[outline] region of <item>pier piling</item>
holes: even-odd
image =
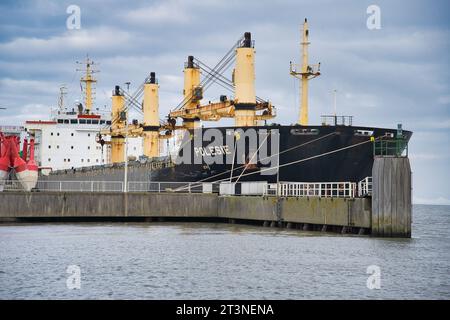
[[[375,157],[372,174],[373,178],[372,211],[372,235],[386,237],[411,237],[411,223],[412,213],[411,190],[411,169],[408,157]]]

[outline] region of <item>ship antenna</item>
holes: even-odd
[[[64,98],[66,94],[67,96],[67,88],[64,84],[60,86],[60,93],[58,101],[58,106],[61,112],[64,108]]]
[[[296,78],[300,79],[300,114],[298,123],[301,125],[308,125],[308,81],[320,75],[320,62],[316,65],[309,65],[308,60],[308,45],[310,44],[309,39],[309,32],[307,19],[305,18],[303,25],[301,46],[302,50],[302,63],[300,67],[290,64],[290,74]]]
[[[76,69],[84,73],[80,80],[83,89],[83,83],[84,85],[84,89],[83,91],[84,95],[85,109],[87,114],[89,114],[92,108],[94,96],[95,96],[94,86],[97,81],[93,76],[94,73],[98,73],[100,71],[94,69],[93,66],[96,65],[94,61],[90,60],[89,56],[87,54],[84,62],[76,62],[80,65],[84,65],[82,69]]]
[[[337,90],[335,89],[333,90],[334,100],[334,115],[336,118],[337,114]]]

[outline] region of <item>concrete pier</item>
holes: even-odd
[[[177,219],[199,219],[238,223],[242,222],[258,224],[264,226],[324,232],[332,231],[340,233],[367,234],[383,237],[411,237],[411,171],[408,158],[399,156],[375,156],[372,174],[372,197],[369,192],[365,197],[319,197],[297,196],[278,197],[274,196],[220,195],[213,193],[135,192],[82,192],[46,191],[32,192],[14,191],[0,192],[0,221],[76,218],[80,220],[99,219],[139,219],[143,221],[163,221]]]
[[[326,231],[339,227],[354,230],[356,234],[361,228],[371,230],[370,198],[347,199],[343,198],[319,198],[315,197],[293,198],[284,198],[253,196],[220,196],[216,194],[154,193],[133,192],[123,193],[55,192],[1,192],[0,197],[0,220],[12,220],[43,219],[76,218],[82,219],[97,218],[141,218],[145,221],[157,221],[161,218],[171,218],[210,219],[239,222],[250,222],[268,226],[298,228],[302,225],[303,229],[314,230],[321,230],[326,226],[332,226]]]

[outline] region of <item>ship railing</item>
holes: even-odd
[[[372,178],[373,177],[369,176],[358,182],[358,197],[362,197],[371,196],[372,194]]]
[[[321,118],[322,125],[327,126],[333,125],[336,126],[352,126],[353,120],[353,116],[341,115],[322,115]]]
[[[265,186],[263,195],[268,196],[295,197],[321,197],[329,198],[333,197],[346,198],[354,198],[356,194],[356,183],[352,182],[282,182],[278,183],[270,183]]]

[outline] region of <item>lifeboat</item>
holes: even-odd
[[[10,164],[10,154],[9,139],[7,139],[0,131],[0,189],[3,189],[4,184],[6,179],[8,178],[11,165]]]
[[[35,161],[34,156],[34,151],[35,141],[32,137],[32,139],[30,139],[29,150],[29,158],[27,162],[28,174],[29,178],[28,180],[28,184],[27,188],[32,189],[36,186],[38,178],[38,166]]]
[[[10,160],[14,169],[17,178],[21,184],[24,190],[29,191],[35,187],[37,183],[38,175],[38,169],[36,164],[34,160],[34,142],[33,138],[30,142],[30,159],[27,163],[18,153],[19,142],[19,138],[13,137],[10,142],[10,152],[11,150]]]

